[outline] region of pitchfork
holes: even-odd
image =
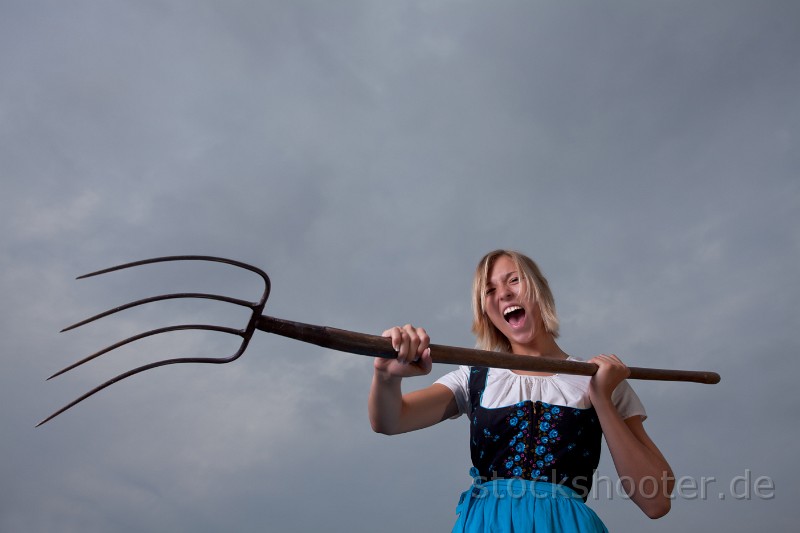
[[[163,327],[137,334],[104,348],[74,363],[50,376],[49,380],[115,349],[147,337],[176,330],[209,330],[239,336],[242,340],[237,350],[228,357],[189,357],[166,359],[141,366],[123,373],[94,388],[58,410],[37,424],[38,427],[98,392],[121,380],[156,367],[180,363],[203,363],[224,364],[238,359],[245,351],[256,329],[336,350],[375,357],[395,358],[397,354],[388,338],[286,320],[262,315],[271,287],[270,279],[264,271],[254,266],[234,260],[210,256],[184,255],[153,258],[119,265],[80,276],[76,279],[81,279],[147,264],[176,261],[206,261],[222,263],[254,272],[263,279],[264,288],[259,301],[252,302],[221,295],[202,293],[177,293],[155,296],[134,301],[103,312],[64,328],[62,333],[110,315],[145,304],[164,300],[192,298],[215,300],[251,309],[250,318],[243,329],[204,324],[185,324]],[[463,348],[432,344],[430,348],[432,362],[460,365],[492,367],[517,370],[562,373],[591,376],[597,371],[597,364],[583,362],[545,359],[499,352]],[[720,376],[715,372],[659,369],[629,367],[631,379],[681,381],[714,384],[720,382]]]

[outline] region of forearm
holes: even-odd
[[[456,414],[458,410],[453,392],[439,383],[403,396],[401,388],[402,378],[426,375],[430,373],[432,364],[427,333],[421,328],[415,328],[409,324],[401,328],[393,328],[384,332],[384,336],[390,336],[397,353],[397,359],[386,359],[376,358],[374,362],[374,373],[368,401],[369,418],[374,431],[390,435],[411,431],[428,427]]]
[[[390,373],[386,373],[376,369],[373,379],[368,402],[369,418],[374,431],[390,435],[413,431],[431,426],[458,414],[458,408],[455,397],[449,388],[437,383],[422,389],[403,395],[401,389],[401,377]]]
[[[643,430],[640,419],[632,420],[627,423],[621,418],[610,398],[595,400],[594,406],[599,418],[605,438],[622,485],[633,501],[651,518],[657,518],[667,513],[670,508],[672,491],[674,483],[674,476],[668,463]]]
[[[399,433],[403,402],[400,377],[390,376],[376,370],[373,377],[368,403],[369,418],[373,430],[380,433],[389,434]]]

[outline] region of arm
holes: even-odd
[[[401,388],[402,377],[425,375],[430,372],[432,364],[428,347],[429,339],[424,329],[408,325],[403,328],[393,328],[384,332],[384,336],[391,337],[393,345],[398,353],[397,359],[388,359],[376,358],[374,364],[374,374],[368,402],[369,418],[374,431],[390,435],[411,431],[428,427],[457,414],[458,410],[454,395],[449,388],[439,384],[434,384],[424,389],[403,395]]]
[[[657,447],[644,430],[641,417],[635,416],[623,420],[611,401],[611,394],[616,387],[629,373],[627,367],[615,356],[600,355],[590,361],[599,365],[598,372],[591,378],[589,391],[592,403],[598,415],[604,435],[621,482],[626,491],[637,505],[649,518],[658,518],[669,512],[671,504],[670,496],[674,485],[674,476],[668,463]]]

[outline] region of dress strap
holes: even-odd
[[[480,401],[485,388],[488,374],[488,367],[469,367],[470,372],[468,386],[469,396],[472,413],[474,414],[480,404]]]

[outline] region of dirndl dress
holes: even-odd
[[[456,511],[459,516],[452,532],[535,532],[542,533],[577,532],[586,533],[607,531],[601,520],[585,503],[591,488],[593,475],[599,461],[602,431],[594,408],[584,409],[555,405],[539,401],[524,401],[513,405],[496,408],[481,407],[481,397],[485,388],[488,368],[471,367],[469,380],[469,397],[472,407],[470,434],[473,486],[461,495]]]

